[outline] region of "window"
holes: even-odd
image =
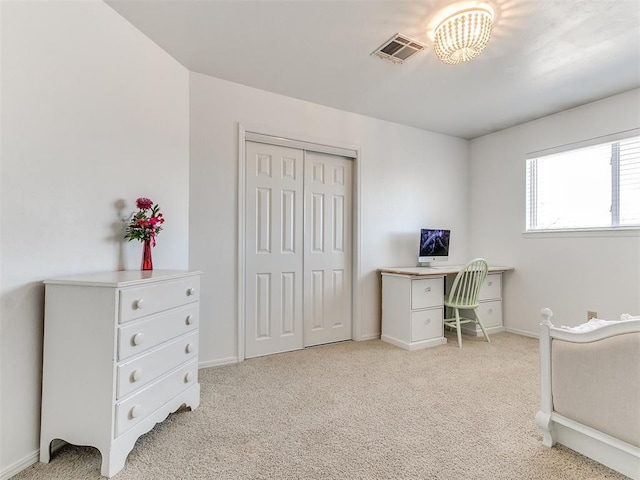
[[[526,162],[526,231],[634,227],[640,227],[640,128],[629,132],[529,155]]]

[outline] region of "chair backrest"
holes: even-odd
[[[477,304],[478,295],[481,287],[488,273],[488,263],[482,258],[476,258],[467,263],[457,275],[453,283],[449,296],[449,302],[459,305],[473,305]]]

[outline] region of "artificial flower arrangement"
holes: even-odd
[[[141,197],[136,200],[136,205],[139,210],[131,214],[126,230],[125,238],[129,240],[137,240],[142,242],[147,241],[151,241],[154,247],[156,244],[156,237],[162,229],[162,225],[165,221],[158,204],[153,205],[153,201],[148,198]]]

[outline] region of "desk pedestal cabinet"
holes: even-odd
[[[502,277],[502,273],[490,273],[485,280],[479,293],[478,300],[479,305],[478,312],[488,334],[496,333],[504,331],[502,312],[502,296],[501,291]],[[482,337],[483,335],[479,326],[474,323],[461,324],[462,333],[473,336]],[[476,318],[472,310],[460,310],[460,315],[472,318]],[[454,274],[446,278],[447,293],[455,278]],[[448,318],[454,318],[453,312],[445,312]]]
[[[95,446],[102,455],[101,474],[110,478],[121,470],[137,439],[183,405],[195,409],[201,400],[198,379],[199,272],[159,270],[147,272],[130,271],[85,275],[45,281],[45,322],[43,364],[43,386],[40,461],[48,464],[51,454],[51,442],[57,438],[73,444]]]
[[[400,347],[410,350],[432,347],[446,343],[443,327],[443,315],[444,275],[436,277],[424,278],[414,278],[404,275],[387,274],[383,273],[382,278],[382,340]]]

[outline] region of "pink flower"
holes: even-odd
[[[141,197],[136,200],[136,205],[139,210],[131,214],[128,221],[129,222],[125,229],[125,238],[129,240],[151,241],[153,246],[155,246],[157,234],[163,229],[162,225],[165,220],[158,204],[154,204],[151,199],[145,197]]]
[[[141,197],[136,200],[136,205],[138,209],[145,210],[150,209],[153,205],[153,201],[149,199],[144,197]]]

